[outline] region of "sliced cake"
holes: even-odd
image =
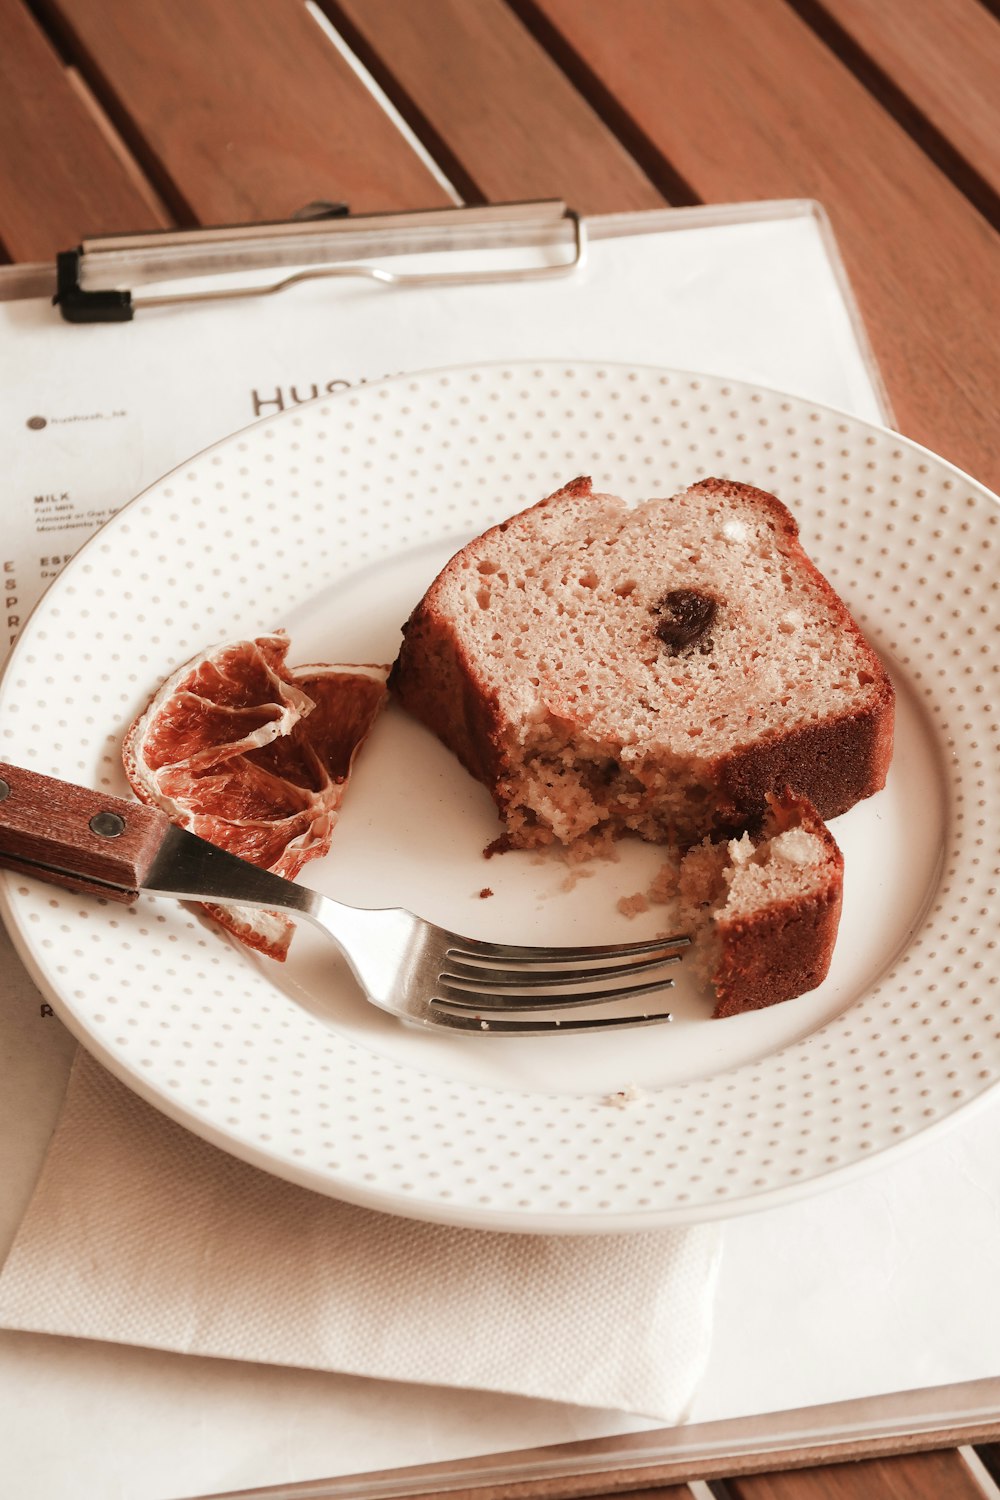
[[[763,819],[738,839],[705,840],[683,856],[676,877],[678,919],[682,929],[691,936],[693,960],[714,988],[717,1018],[769,1006],[811,991],[825,979],[833,953],[841,911],[844,859],[831,833],[807,800],[786,792],[770,799]]]
[[[583,843],[631,832],[651,841],[690,846],[709,834],[738,830],[765,810],[767,795],[789,785],[828,819],[883,787],[892,749],[894,697],[889,677],[839,597],[804,553],[793,516],[775,497],[747,485],[711,478],[672,498],[629,506],[582,478],[468,543],[442,570],[408,620],[389,685],[402,705],[432,729],[494,796],[510,847]]]

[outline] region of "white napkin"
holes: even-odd
[[[62,1115],[31,1203],[0,1278],[0,1323],[5,1327],[146,1346],[193,1354],[523,1395],[659,1418],[671,1424],[682,1419],[707,1357],[721,1238],[716,1225],[626,1235],[550,1237],[456,1229],[395,1218],[323,1197],[247,1166],[167,1120],[79,1050]]]

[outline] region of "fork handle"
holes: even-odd
[[[0,761],[0,865],[61,887],[126,903],[134,901],[170,824],[160,809],[94,791]]]

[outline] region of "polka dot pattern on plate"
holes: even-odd
[[[0,685],[0,758],[121,793],[120,736],[159,680],[208,643],[283,623],[301,602],[450,533],[460,539],[536,500],[581,472],[630,499],[672,491],[713,473],[771,488],[808,524],[810,552],[914,695],[937,752],[946,813],[939,874],[917,928],[856,1002],[809,1034],[751,1063],[653,1092],[617,1111],[595,1097],[528,1093],[433,1076],[362,1045],[276,989],[263,970],[185,908],[145,899],[132,909],[85,900],[6,874],[3,903],[27,958],[66,1022],[113,1071],[171,1116],[241,1157],[321,1191],[404,1214],[487,1227],[570,1232],[643,1228],[740,1212],[834,1182],[950,1120],[1000,1079],[1000,999],[995,930],[1000,814],[997,744],[1000,507],[983,488],[906,439],[804,401],[714,377],[644,368],[547,362],[437,371],[352,389],[261,423],[201,454],[141,494],[76,555],[27,624]]]

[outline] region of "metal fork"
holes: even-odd
[[[372,910],[351,907],[250,864],[171,824],[159,809],[107,796],[0,762],[0,865],[68,888],[122,902],[134,902],[141,892],[180,899],[285,912],[309,920],[334,940],[370,1002],[410,1023],[484,1035],[552,1034],[651,1024],[671,1019],[669,1012],[633,1012],[570,1018],[556,1012],[635,999],[673,987],[664,969],[678,962],[688,938],[679,936],[626,944],[574,948],[504,944],[464,937],[399,908]]]

